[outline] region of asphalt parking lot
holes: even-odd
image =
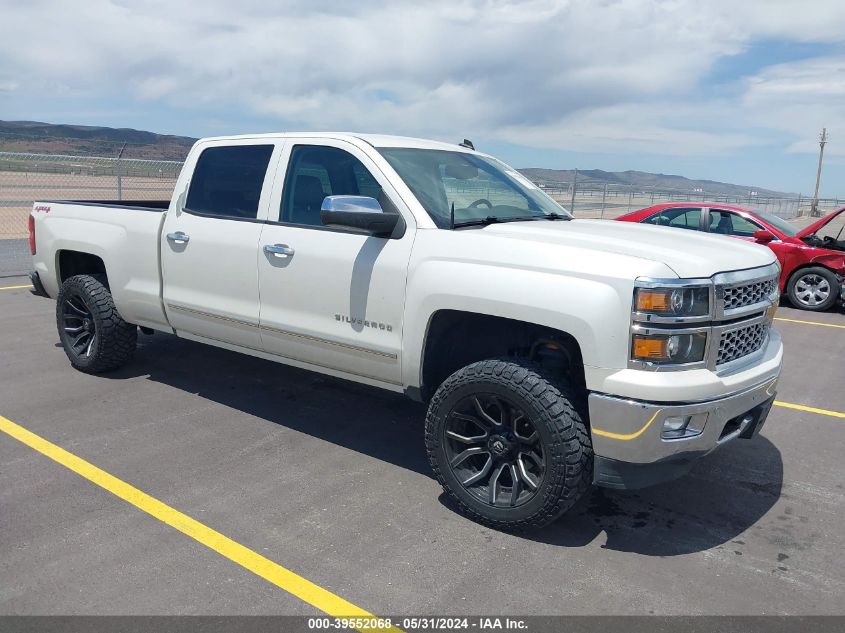
[[[26,288],[0,289],[0,414],[243,546],[374,614],[398,614],[841,614],[845,586],[845,495],[842,463],[845,455],[845,313],[817,314],[780,307],[776,325],[784,339],[787,353],[777,401],[824,411],[775,406],[760,437],[723,446],[680,481],[637,492],[594,491],[577,509],[543,531],[516,536],[485,529],[453,512],[429,472],[422,441],[423,408],[397,396],[165,335],[141,336],[136,359],[127,369],[101,377],[73,371],[57,341],[53,301],[32,296]],[[319,614],[314,607],[6,434],[0,432],[0,614]],[[0,287],[26,286],[25,278],[9,278]]]

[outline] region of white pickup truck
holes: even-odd
[[[695,460],[734,438],[751,438],[763,423],[772,404],[782,362],[782,340],[771,326],[778,295],[778,265],[771,250],[729,238],[628,223],[575,219],[517,171],[464,143],[458,145],[390,136],[327,133],[254,135],[200,140],[191,150],[170,201],[156,203],[37,201],[30,220],[35,292],[57,299],[58,334],[73,367],[91,373],[113,370],[131,360],[138,332],[158,331],[405,394],[428,404],[425,447],[437,478],[464,513],[491,526],[510,528],[544,525],[570,508],[592,484],[616,488],[641,487],[683,475]]]

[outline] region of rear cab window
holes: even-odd
[[[198,159],[191,180],[184,210],[190,213],[228,219],[256,219],[260,197],[274,145],[270,144],[260,145],[239,145],[212,147],[204,149]]]

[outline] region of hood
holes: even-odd
[[[776,261],[773,252],[768,248],[731,237],[710,235],[695,231],[625,222],[580,219],[569,221],[540,221],[493,224],[482,229],[485,233],[522,240],[555,244],[635,257],[665,264],[681,278],[709,277],[717,273],[765,266]]]
[[[845,212],[845,207],[833,212],[801,230],[794,237],[801,239],[817,232],[841,213]]]

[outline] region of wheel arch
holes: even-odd
[[[59,287],[69,278],[76,275],[86,274],[93,275],[104,275],[106,279],[106,284],[108,287],[108,275],[105,262],[100,256],[89,252],[81,251],[70,249],[61,249],[56,252],[56,274]]]
[[[842,277],[845,272],[845,258],[839,258],[840,264],[841,262],[844,268],[837,269],[830,265],[830,263],[823,260],[814,259],[796,266],[796,267],[791,270],[787,278],[786,287],[787,288],[797,274],[802,271],[811,268],[823,268],[840,277]]]
[[[421,356],[418,393],[410,394],[426,402],[442,382],[455,371],[474,362],[499,357],[522,358],[537,361],[557,377],[566,380],[576,393],[583,394],[586,390],[582,348],[575,336],[568,332],[541,324],[483,313],[444,308],[433,312],[428,319]]]

